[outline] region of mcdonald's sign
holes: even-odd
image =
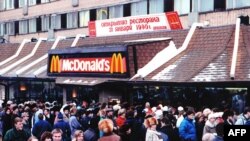
[[[112,52],[114,53],[109,53],[105,55],[101,54],[97,57],[92,57],[86,54],[85,54],[75,57],[73,55],[67,56],[68,54],[61,55],[59,54],[54,54],[49,57],[50,58],[49,62],[48,73],[50,75],[56,74],[57,75],[63,75],[68,74],[72,75],[77,74],[77,76],[86,74],[90,75],[93,74],[98,75],[103,74],[111,76],[115,76],[126,75],[127,73],[127,61],[126,54],[121,52]]]
[[[115,72],[120,73],[125,73],[126,71],[126,60],[124,57],[123,59],[121,53],[116,54],[115,52],[112,56],[111,64],[110,68],[111,66],[110,72],[111,74]]]
[[[50,65],[50,73],[56,72],[54,73],[60,73],[61,71],[61,66],[60,68],[61,65],[60,60],[58,55],[54,55],[56,56],[52,56],[51,62]]]

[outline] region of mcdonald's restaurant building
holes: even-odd
[[[239,98],[243,102],[244,106],[249,105],[250,101],[249,91],[250,87],[249,83],[250,79],[250,26],[236,25],[221,26],[215,27],[205,27],[201,25],[193,25],[190,30],[164,30],[131,34],[100,37],[96,37],[80,38],[76,43],[75,47],[71,47],[75,40],[67,39],[62,40],[54,46],[56,41],[43,41],[35,43],[28,43],[20,50],[20,54],[10,62],[8,57],[16,53],[19,49],[20,45],[16,44],[4,44],[0,49],[1,52],[7,52],[0,58],[2,65],[0,67],[1,93],[5,95],[5,100],[10,99],[15,99],[20,101],[31,99],[49,101],[57,100],[64,103],[68,101],[77,101],[75,102],[88,101],[105,102],[113,100],[125,101],[141,104],[148,100],[153,104],[159,103],[175,105],[191,105],[197,107],[209,106],[212,107],[229,107],[235,105]],[[36,48],[35,55],[30,58],[24,60],[30,51]],[[32,91],[42,89],[33,95]],[[10,45],[12,50],[8,50]],[[47,56],[41,59],[45,54]]]

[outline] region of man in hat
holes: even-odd
[[[60,111],[59,114],[57,116],[58,121],[56,122],[53,128],[55,129],[56,128],[61,129],[63,133],[63,136],[62,136],[65,141],[70,141],[71,137],[70,139],[71,134],[71,130],[68,122],[64,121],[64,117],[62,113]]]
[[[43,120],[43,115],[41,112],[38,116],[39,121],[35,123],[32,129],[32,134],[38,138],[39,140],[43,132],[48,131],[50,132],[52,129],[52,125],[51,127],[50,123],[45,120]]]

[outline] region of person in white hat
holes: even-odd
[[[203,136],[207,133],[213,133],[211,134],[216,133],[216,114],[215,113],[211,113],[208,115],[208,119],[205,124],[203,132]]]
[[[177,109],[178,111],[178,115],[176,125],[176,126],[178,129],[180,125],[184,118],[183,113],[184,115],[184,108],[181,106],[180,105]]]

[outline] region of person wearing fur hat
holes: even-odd
[[[120,136],[117,135],[113,133],[113,124],[112,120],[108,119],[104,119],[100,121],[98,125],[99,130],[103,132],[104,134],[105,135],[101,137],[98,141],[121,141],[121,140]]]
[[[156,131],[156,127],[158,123],[157,119],[153,117],[148,117],[150,118],[145,119],[144,124],[146,128],[147,128],[145,141],[163,141],[163,140],[162,136],[160,132]]]
[[[208,116],[208,120],[206,121],[203,131],[203,136],[207,133],[213,133],[211,134],[216,133],[216,114],[214,113],[210,113]]]

